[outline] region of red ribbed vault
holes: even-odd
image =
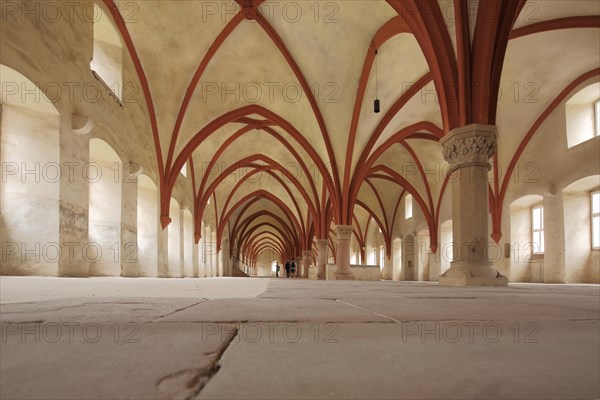
[[[172,37],[168,24],[178,24],[161,14],[165,38],[153,36],[153,32],[124,21],[114,0],[104,0],[122,37],[144,96],[159,178],[161,223],[164,229],[170,222],[169,205],[173,193],[188,193],[192,200],[196,242],[202,237],[202,223],[210,219],[217,233],[217,248],[227,236],[230,252],[243,252],[239,256],[252,264],[268,248],[283,259],[299,256],[302,251],[315,250],[314,239],[328,239],[334,251],[333,224],[354,225],[354,238],[363,249],[367,228],[356,219],[356,206],[365,210],[381,230],[389,257],[394,233],[398,228],[399,205],[407,192],[413,196],[425,220],[433,252],[437,249],[441,206],[449,179],[444,176],[434,181],[428,177],[427,163],[444,165],[438,141],[452,129],[473,123],[498,125],[498,99],[505,64],[519,61],[506,58],[512,42],[572,29],[597,30],[600,26],[599,16],[583,14],[525,24],[518,20],[526,0],[480,0],[474,20],[469,20],[469,2],[453,0],[450,13],[435,0],[403,0],[342,2],[336,24],[321,24],[304,20],[292,24],[280,16],[266,15],[263,0],[237,0],[237,11],[206,22],[199,37]],[[548,93],[547,106],[541,109],[533,126],[522,126],[519,132],[498,132],[511,154],[504,176],[499,176],[497,155],[490,192],[494,240],[500,241],[502,208],[512,171],[531,138],[550,113],[579,84],[598,75],[598,68],[583,74],[574,72],[561,93]],[[152,40],[182,41],[202,55],[196,60],[186,60],[186,69],[177,69],[184,83],[168,92],[169,78],[156,72],[149,64],[176,62],[153,54]],[[241,86],[273,79],[281,86],[293,87],[303,94],[297,102],[271,95],[252,101],[231,95],[229,69],[235,70]],[[372,115],[375,50],[388,64],[378,74],[384,108],[381,115]],[[218,85],[221,76],[226,89],[219,100],[206,101],[206,83]],[[398,160],[414,164],[414,176],[409,177],[393,165]],[[158,10],[150,2],[139,4],[149,15]],[[186,164],[191,171],[187,179],[179,173]],[[328,83],[339,91],[322,94]],[[431,89],[437,96],[437,101],[427,101]],[[333,93],[341,93],[335,102],[328,102]]]

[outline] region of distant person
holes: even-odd
[[[291,274],[294,278],[296,271],[296,266],[294,261],[292,261],[291,264],[290,268],[291,272]]]
[[[276,276],[278,279],[279,275],[280,267],[278,263],[276,263]]]
[[[285,265],[286,275],[287,278],[290,278],[290,264],[289,260],[287,260]]]

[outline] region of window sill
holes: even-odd
[[[91,70],[91,71],[96,80],[98,80],[105,89],[107,89],[109,96],[113,98],[122,109],[123,107],[123,103],[122,101],[106,82],[102,79],[98,73],[92,69]]]

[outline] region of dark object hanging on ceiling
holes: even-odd
[[[375,49],[375,90],[376,94],[374,102],[374,113],[380,113],[380,101],[378,98],[377,90],[378,78],[378,68],[377,59],[378,51],[379,50]]]

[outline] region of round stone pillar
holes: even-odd
[[[316,241],[317,245],[317,267],[318,271],[317,278],[319,280],[326,280],[326,270],[328,251],[328,239],[320,239]]]
[[[352,226],[348,225],[337,225],[336,228],[337,250],[337,255],[336,257],[337,265],[334,277],[335,280],[354,280],[355,278],[350,269],[350,240],[352,233]]]
[[[295,259],[296,270],[295,277],[298,278],[302,278],[302,257],[300,256]]]
[[[309,271],[311,256],[311,251],[303,251],[302,255],[303,255],[302,261],[303,267],[302,276],[303,278],[308,279]]]
[[[498,273],[488,258],[487,253],[489,237],[488,220],[488,172],[491,168],[489,160],[496,151],[496,126],[473,124],[452,131],[441,140],[444,158],[450,165],[449,171],[452,188],[452,228],[455,254],[449,270],[440,277],[439,283],[443,285],[464,286],[470,285],[495,286],[507,286],[507,278]]]

